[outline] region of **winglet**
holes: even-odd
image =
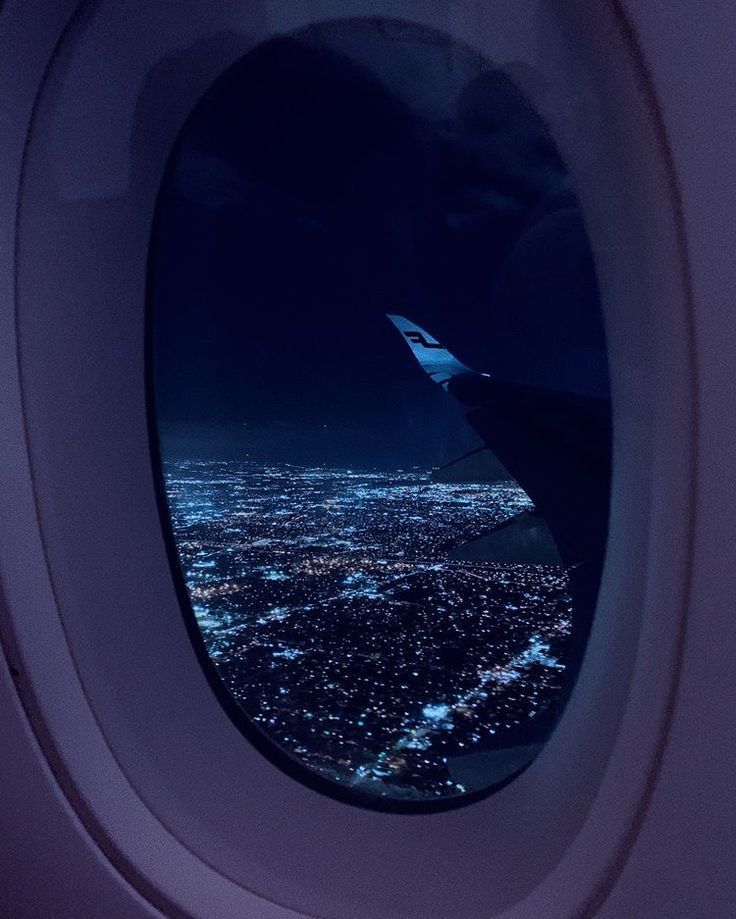
[[[445,347],[420,327],[402,316],[387,314],[388,318],[400,332],[419,364],[435,382],[446,388],[453,377],[474,372],[455,358]]]

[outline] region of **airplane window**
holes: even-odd
[[[551,735],[573,687],[595,608],[607,534],[610,451],[610,413],[606,352],[595,272],[581,212],[568,172],[529,96],[545,92],[543,76],[519,61],[490,61],[442,34],[401,22],[372,19],[334,22],[260,44],[218,80],[197,106],[181,134],[162,185],[151,247],[151,374],[159,483],[177,576],[193,639],[218,695],[247,736],[280,766],[318,789],[359,804],[397,810],[431,810],[472,801],[509,781],[530,763]]]

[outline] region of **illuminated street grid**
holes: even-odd
[[[513,484],[455,485],[432,483],[426,474],[412,469],[391,474],[280,465],[265,468],[244,462],[180,462],[166,465],[167,490],[183,572],[205,644],[225,685],[246,713],[289,754],[340,783],[383,796],[419,798],[458,795],[490,784],[483,768],[456,770],[461,757],[509,745],[560,694],[565,646],[570,630],[570,604],[562,568],[453,561],[447,553],[531,505],[525,493]]]

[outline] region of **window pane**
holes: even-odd
[[[198,647],[242,729],[274,760],[311,784],[357,803],[401,809],[426,809],[467,801],[502,785],[530,763],[556,725],[575,680],[595,606],[607,532],[610,450],[610,413],[605,345],[594,268],[579,205],[563,162],[523,88],[543,87],[543,78],[527,65],[489,62],[443,35],[397,22],[351,20],[268,41],[247,55],[212,87],[186,124],[161,190],[152,258],[153,366],[162,478],[180,569],[199,634]]]

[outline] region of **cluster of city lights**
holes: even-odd
[[[552,566],[459,561],[451,557],[452,550],[485,534],[531,505],[525,493],[512,483],[450,485],[432,481],[427,473],[414,469],[385,473],[281,465],[265,467],[245,462],[178,462],[166,466],[167,491],[182,569],[205,644],[226,687],[247,715],[286,752],[330,779],[372,794],[414,799],[454,796],[487,787],[498,775],[499,752],[515,745],[533,745],[541,740],[535,726],[560,696],[571,625],[571,604],[565,570]]]

